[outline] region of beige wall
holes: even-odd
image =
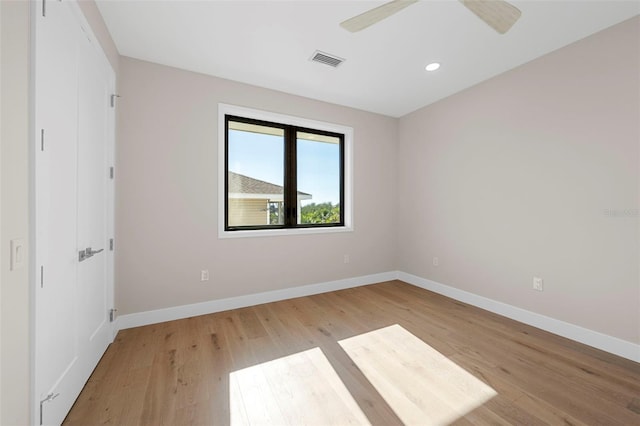
[[[634,18],[402,118],[399,127],[398,174],[398,196],[404,207],[399,213],[399,236],[397,269],[635,343],[640,342],[639,232],[638,209],[640,117],[640,18]],[[545,288],[543,293],[532,291],[532,276],[543,277]],[[438,268],[431,265],[434,255],[441,259]]]
[[[1,377],[0,424],[5,425],[27,424],[29,420],[29,382],[30,378],[29,327],[29,291],[28,268],[9,271],[9,241],[18,238],[27,240],[29,235],[28,185],[29,89],[29,2],[15,1],[1,1],[0,5],[1,13],[0,33],[1,45],[0,76],[1,108],[0,129],[1,191],[0,234],[2,238],[0,246],[1,256],[0,272],[1,294],[0,305]]]
[[[395,171],[397,120],[390,118],[238,83],[123,57],[120,61],[120,101],[118,111],[116,236],[116,305],[120,314],[125,314],[394,270],[396,231],[390,224],[395,220],[395,210],[391,203],[380,203],[381,194],[387,196],[396,192]],[[217,227],[217,107],[219,102],[292,115],[354,127],[355,232],[349,233],[230,239],[219,239]],[[201,269],[210,269],[211,279],[206,284],[199,281]],[[343,254],[350,254],[351,263],[343,264]]]

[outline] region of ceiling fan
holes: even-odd
[[[521,17],[521,11],[517,8],[506,1],[502,0],[458,0],[465,6],[491,27],[501,34],[506,33],[515,23]],[[417,2],[419,0],[394,0],[339,23],[343,28],[351,32],[358,32],[388,17]]]

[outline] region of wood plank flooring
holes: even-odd
[[[65,425],[218,425],[247,423],[250,415],[252,424],[313,424],[320,425],[362,423],[360,414],[343,413],[336,419],[331,388],[346,401],[345,388],[368,423],[376,425],[396,425],[407,419],[422,425],[434,423],[426,409],[419,420],[403,411],[405,406],[420,404],[421,395],[409,389],[424,389],[430,374],[441,374],[443,361],[492,391],[468,411],[461,410],[449,424],[584,425],[640,425],[640,364],[624,359],[398,281],[384,283],[256,306],[121,331],[105,354],[66,419]],[[378,350],[392,352],[403,346],[387,333],[362,342],[362,335],[384,328],[393,329],[397,326],[423,341],[426,349],[414,349],[415,355],[397,352],[398,356],[372,357]],[[256,417],[252,407],[279,412]],[[268,379],[245,379],[252,374],[262,374]],[[266,397],[258,404],[250,403],[261,393]],[[399,336],[415,348],[419,342]],[[428,361],[428,353],[445,360]],[[371,384],[363,372],[377,376]],[[299,357],[309,356],[309,369]],[[324,379],[331,389],[319,387]],[[458,408],[450,396],[447,403]],[[470,395],[478,385],[468,387]],[[257,365],[263,373],[253,373]],[[301,384],[311,389],[302,392]],[[414,369],[410,375],[403,368]]]

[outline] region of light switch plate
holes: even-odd
[[[24,239],[14,239],[10,241],[10,270],[13,271],[24,267],[26,264],[27,253],[26,252],[27,250]]]

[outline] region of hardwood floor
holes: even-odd
[[[444,378],[458,388],[451,391],[439,384],[429,401],[439,396],[437,391],[474,393],[479,383],[486,395],[467,411],[449,402],[460,413],[447,424],[493,424],[640,425],[640,364],[580,344],[398,281],[394,281],[245,308],[121,331],[100,362],[65,421],[65,425],[207,425],[249,422],[261,417],[264,424],[345,424],[350,420],[378,425],[402,424],[401,419],[414,419],[425,393],[435,388],[411,392],[413,385],[429,386],[428,374],[440,374],[445,364],[454,370]],[[356,414],[336,417],[335,400],[333,392]],[[422,341],[403,334],[366,334],[386,327],[390,330],[404,329]],[[370,358],[385,346],[394,356]],[[416,424],[432,424],[428,409]],[[476,385],[468,385],[451,375],[467,376]],[[406,342],[412,349],[400,352]],[[349,393],[356,404],[348,404]]]

